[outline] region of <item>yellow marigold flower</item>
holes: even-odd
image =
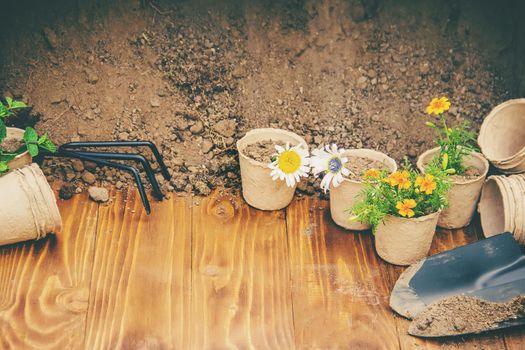
[[[404,217],[412,217],[416,214],[415,213],[412,209],[416,207],[416,201],[413,199],[406,199],[402,201],[404,202],[398,201],[396,204],[396,209],[398,209],[399,214]]]
[[[366,171],[363,176],[364,179],[373,178],[378,178],[380,175],[380,173],[378,169],[372,168],[367,170]]]
[[[415,182],[415,185],[419,187],[420,191],[425,193],[428,195],[432,194],[434,189],[435,190],[437,186],[433,175],[428,174],[423,177],[422,176],[418,176]]]
[[[426,108],[426,113],[428,114],[439,115],[443,113],[449,109],[450,107],[450,103],[448,99],[449,98],[442,96],[444,97],[438,98],[434,98],[429,104]]]
[[[392,186],[398,186],[399,189],[406,189],[410,188],[411,184],[410,180],[409,179],[409,172],[405,170],[401,171],[397,171],[393,173],[388,177],[387,182]]]

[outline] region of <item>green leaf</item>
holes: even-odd
[[[7,96],[6,98],[5,96],[5,99],[7,103],[9,109],[11,108],[13,103],[13,99],[12,98]]]
[[[11,113],[6,106],[4,106],[0,101],[0,118],[4,118],[10,115],[11,115]]]
[[[39,138],[38,143],[39,147],[46,150],[51,151],[49,152],[55,153],[57,149],[54,143],[52,142],[47,133],[45,134]]]
[[[15,158],[16,156],[17,155],[9,154],[4,154],[0,153],[0,161],[3,161],[8,162]]]
[[[26,144],[30,142],[35,142],[35,144],[38,140],[38,135],[35,129],[31,127],[26,127],[24,134],[24,140],[26,143]]]
[[[21,101],[12,101],[10,108],[11,110],[15,109],[26,108],[28,107],[27,104]]]
[[[6,173],[9,169],[8,165],[6,161],[0,161],[0,174]]]
[[[38,145],[33,143],[28,143],[30,144],[26,144],[27,149],[32,157],[36,157],[38,155],[39,151]]]
[[[1,118],[0,121],[0,144],[6,138],[7,134],[7,129],[5,124]]]

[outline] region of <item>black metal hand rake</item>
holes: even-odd
[[[151,211],[151,207],[145,191],[144,185],[140,176],[140,172],[134,167],[129,165],[110,161],[113,160],[134,161],[141,164],[152,187],[152,193],[154,198],[158,200],[162,200],[163,194],[150,164],[146,157],[138,153],[95,152],[84,149],[89,148],[101,148],[124,147],[148,147],[152,152],[163,176],[166,180],[170,180],[171,177],[161,155],[156,146],[152,142],[148,141],[89,141],[87,142],[72,142],[64,144],[58,148],[57,152],[49,155],[61,157],[68,157],[93,162],[99,165],[112,167],[129,172],[133,176],[140,194],[142,202],[148,215]]]

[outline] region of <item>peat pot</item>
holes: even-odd
[[[484,120],[480,129],[478,141],[482,152],[492,164],[502,172],[508,174],[515,174],[525,172],[525,98],[520,98],[507,101],[495,107]]]
[[[9,244],[29,240],[43,238],[49,233],[56,232],[61,229],[61,219],[54,194],[40,168],[35,164],[16,169],[0,178],[0,217],[0,245]]]
[[[464,159],[464,167],[474,167],[479,170],[481,175],[475,179],[465,180],[454,180],[447,196],[448,200],[448,207],[441,212],[438,222],[438,226],[449,229],[455,229],[464,227],[469,224],[474,213],[478,202],[483,184],[489,168],[488,162],[482,154],[475,152]],[[418,158],[417,165],[418,169],[423,173],[425,167],[439,151],[438,147],[425,152]]]
[[[484,184],[478,209],[480,216],[482,228],[486,238],[503,232],[511,232],[516,240],[522,245],[525,245],[525,174],[505,176],[490,176]]]
[[[303,138],[296,134],[285,130],[270,128],[262,128],[249,131],[244,137],[237,141],[237,148],[239,155],[243,196],[248,204],[258,209],[265,210],[278,210],[287,206],[293,198],[296,186],[292,187],[288,187],[285,181],[278,180],[274,181],[270,175],[271,171],[267,164],[255,160],[248,157],[244,152],[245,148],[249,145],[257,142],[267,140],[280,141],[284,143],[288,142],[292,145],[302,145],[304,149],[308,149],[307,143]]]
[[[15,158],[8,162],[9,170],[11,171],[23,167],[32,163],[32,158],[28,151],[26,151],[21,154],[17,155]],[[5,140],[16,139],[23,140],[24,132],[26,132],[22,129],[10,127],[7,127],[7,135]]]
[[[384,260],[392,264],[405,266],[410,265],[426,257],[430,249],[440,212],[436,212],[428,215],[415,218],[402,218],[389,215],[385,218],[384,222],[378,225],[375,234],[375,245],[378,255]]]
[[[336,224],[346,229],[353,230],[365,230],[370,229],[370,225],[354,220],[351,215],[347,212],[354,204],[358,195],[364,188],[362,181],[358,180],[344,179],[342,183],[337,187],[330,187],[330,209],[332,218]],[[398,169],[396,163],[393,159],[382,153],[371,149],[353,149],[345,151],[344,156],[351,157],[351,156],[371,159],[383,163],[390,172],[394,172]]]

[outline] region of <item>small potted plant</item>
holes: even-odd
[[[438,117],[439,122],[427,121],[426,125],[434,129],[436,133],[438,147],[425,152],[418,158],[417,165],[420,171],[425,172],[425,167],[432,162],[440,164],[443,170],[450,175],[452,183],[448,196],[448,208],[442,211],[438,221],[438,226],[449,229],[461,228],[469,224],[474,213],[489,166],[488,162],[484,156],[477,152],[476,141],[476,134],[470,131],[470,124],[465,122],[449,127],[444,114],[450,107],[450,101],[445,97],[432,99],[426,110],[427,114]]]
[[[39,154],[39,149],[44,149],[52,152],[56,152],[56,147],[50,139],[47,134],[39,136],[33,127],[28,127],[24,130],[17,128],[6,127],[5,120],[14,114],[17,109],[28,108],[24,102],[14,100],[9,97],[5,97],[6,105],[0,101],[0,175],[12,170],[31,164],[32,158]]]
[[[364,183],[365,188],[361,193],[359,199],[350,210],[353,215],[361,222],[370,224],[375,235],[375,244],[378,255],[387,262],[398,265],[408,265],[413,264],[427,255],[431,245],[440,211],[446,207],[447,201],[446,197],[450,184],[447,174],[438,167],[428,166],[425,174],[421,174],[406,164],[402,170],[389,174],[384,170],[367,178]]]
[[[330,189],[330,209],[332,218],[336,224],[346,229],[353,230],[365,230],[370,228],[369,223],[362,223],[352,219],[347,210],[349,207],[353,206],[356,196],[364,189],[363,180],[370,176],[378,173],[384,170],[390,173],[397,170],[396,162],[391,158],[380,152],[368,149],[358,149],[346,150],[338,147],[334,143],[331,146],[327,145],[313,151],[310,163],[314,175],[324,174],[321,183],[321,188],[326,192]]]
[[[293,198],[297,184],[301,178],[309,175],[309,153],[306,141],[297,134],[285,130],[270,128],[250,130],[246,135],[237,142],[237,147],[240,165],[243,197],[249,205],[262,210],[278,210],[287,206]]]

